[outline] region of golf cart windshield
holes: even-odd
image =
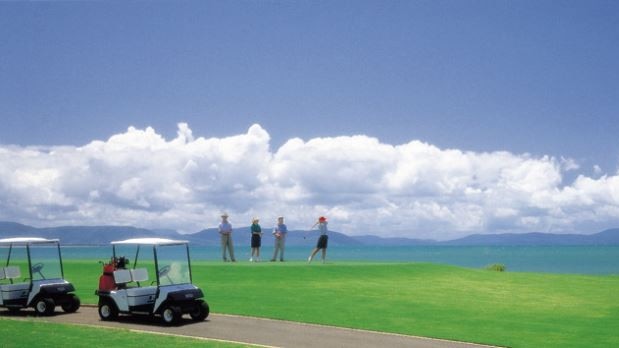
[[[163,286],[167,285],[184,284],[191,283],[191,278],[190,269],[187,246],[186,244],[177,244],[173,245],[161,245],[156,248],[157,258],[159,285]]]
[[[59,279],[63,278],[58,244],[38,244],[30,246],[30,256],[31,262],[32,280],[55,279]]]
[[[63,278],[60,254],[60,248],[57,240],[47,240],[40,238],[13,238],[0,240],[0,253],[5,271],[10,268],[12,275],[10,282],[19,282],[34,281],[48,279],[59,279]]]

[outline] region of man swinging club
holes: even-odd
[[[325,263],[326,257],[326,253],[328,242],[328,237],[327,220],[324,216],[320,216],[318,220],[310,229],[313,229],[317,224],[320,234],[319,238],[316,246],[308,258],[308,263],[310,263],[319,250],[322,250],[322,262]]]

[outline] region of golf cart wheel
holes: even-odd
[[[71,294],[67,301],[63,303],[62,303],[61,307],[65,313],[72,313],[76,312],[79,308],[81,303],[79,298],[75,295]]]
[[[182,314],[181,310],[177,307],[176,306],[166,305],[161,312],[161,315],[163,323],[167,325],[174,325],[178,323],[180,321]]]
[[[48,316],[53,314],[55,309],[55,303],[53,299],[49,298],[39,298],[35,303],[35,307],[34,305],[35,310],[38,315],[43,315]]]
[[[118,317],[118,310],[115,305],[110,301],[112,300],[100,300],[98,308],[98,312],[101,319],[105,321],[114,320]]]
[[[191,317],[194,321],[201,321],[205,320],[208,316],[210,311],[208,304],[204,301],[202,300],[198,300],[195,302],[195,306],[193,310],[189,313]]]

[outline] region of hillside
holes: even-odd
[[[442,245],[475,246],[483,245],[506,246],[510,246],[517,245],[521,246],[568,245],[619,245],[619,229],[610,229],[594,234],[587,235],[573,234],[528,233],[517,234],[513,233],[499,234],[486,234],[488,235],[476,234],[462,238],[440,243]]]
[[[535,233],[474,234],[461,238],[448,241],[440,241],[404,238],[384,238],[373,235],[351,236],[331,230],[329,242],[333,246],[358,246],[362,245],[381,246],[418,246],[422,245],[467,246],[508,246],[579,245],[619,245],[619,229],[609,229],[595,234],[565,234]],[[219,235],[216,228],[210,228],[191,234],[181,234],[172,230],[152,230],[127,226],[66,226],[38,228],[13,222],[0,222],[0,238],[4,238],[24,236],[62,239],[62,244],[73,245],[105,245],[112,241],[143,237],[158,237],[187,240],[196,245],[219,246]],[[295,230],[288,233],[287,246],[310,246],[315,243],[318,235],[316,231],[307,231]],[[233,235],[234,244],[244,245],[249,243],[250,230],[249,226],[235,228]],[[264,228],[263,243],[272,243],[271,228]]]
[[[178,237],[189,241],[193,244],[200,245],[220,245],[219,233],[216,228],[206,229],[194,234],[189,234],[181,235]],[[286,244],[290,246],[310,246],[315,244],[318,234],[313,232],[294,230],[288,232]],[[362,245],[363,243],[351,237],[341,233],[335,232],[330,232],[329,237],[329,243],[334,246],[347,245]],[[244,245],[249,243],[250,237],[250,226],[235,228],[233,234],[233,240],[236,245]],[[263,243],[273,243],[273,238],[271,234],[271,229],[263,229]]]
[[[178,234],[174,231],[168,233],[155,231],[127,226],[66,226],[42,228],[38,228],[11,222],[0,222],[0,238],[18,237],[22,236],[47,238],[52,239],[56,238],[61,240],[63,244],[72,245],[104,245],[108,244],[112,241],[133,238],[157,236],[171,238],[177,238]]]

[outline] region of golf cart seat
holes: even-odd
[[[3,268],[4,277],[8,279],[16,279],[21,277],[21,275],[20,268],[17,266],[8,266]]]
[[[141,268],[137,269],[130,269],[132,281],[137,282],[143,282],[148,280],[148,273],[146,268]]]
[[[27,297],[30,289],[30,283],[19,283],[17,284],[6,284],[0,285],[0,290],[2,299],[6,301],[7,300],[17,299]]]
[[[155,301],[157,290],[157,286],[145,286],[141,287],[133,287],[127,288],[127,299],[129,306],[135,306],[151,304]],[[132,282],[133,281],[139,284],[138,282],[144,282],[148,280],[148,273],[146,268],[142,268],[138,269],[131,269]]]
[[[121,270],[117,270],[113,272],[115,284],[124,284],[128,283],[132,281],[131,274],[130,270],[127,270],[123,269]]]
[[[0,285],[0,290],[2,299],[5,300],[19,299],[20,298],[27,297],[30,287],[30,283],[19,283],[17,284],[6,284]],[[10,266],[1,268],[0,275],[0,279],[16,279],[21,277],[21,273],[18,266]]]
[[[144,287],[137,287],[127,288],[127,294],[129,302],[131,302],[131,299],[134,298],[147,297],[152,295],[153,297],[156,293],[157,287],[155,286],[148,286]],[[130,303],[130,305],[137,305],[134,303]]]

